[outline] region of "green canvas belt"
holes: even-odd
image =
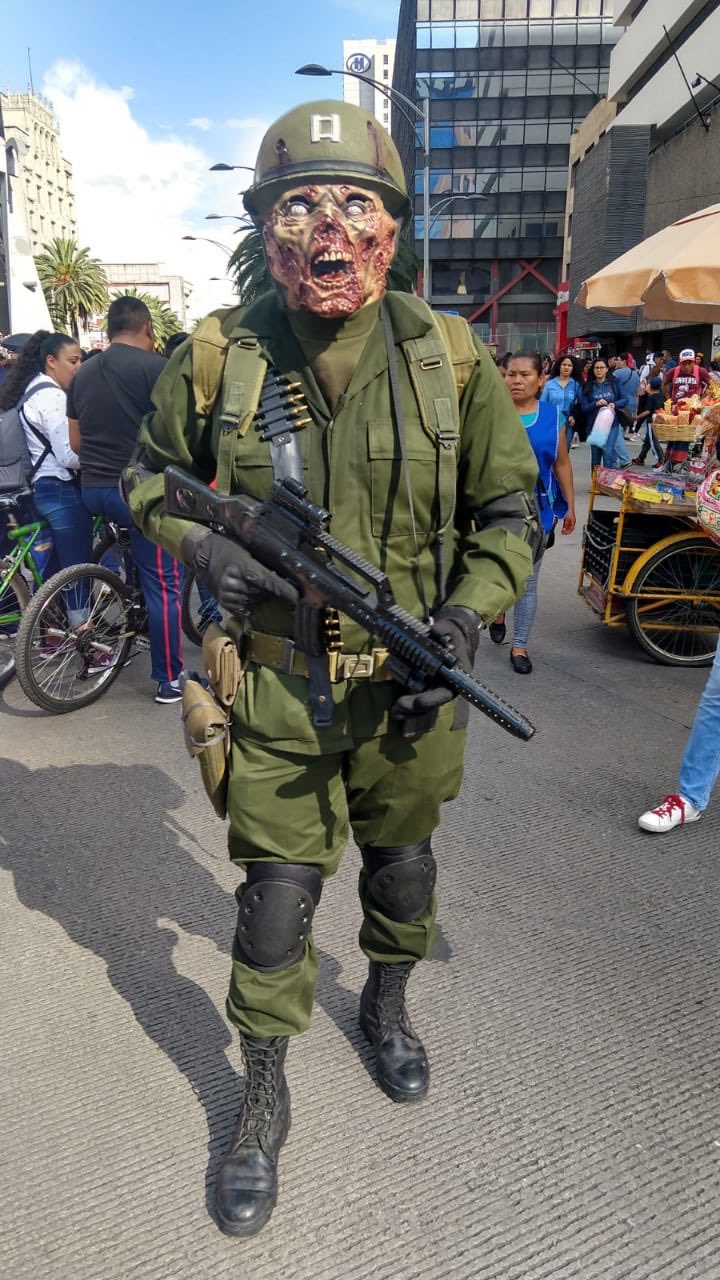
[[[243,638],[245,658],[254,663],[271,667],[286,674],[309,678],[306,655],[296,647],[293,641],[287,637],[249,631]],[[369,679],[376,682],[392,680],[394,676],[386,665],[389,654],[387,649],[378,647],[364,654],[350,654],[339,651],[331,651],[327,653],[331,683],[337,683],[351,679]]]

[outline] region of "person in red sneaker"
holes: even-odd
[[[667,795],[658,806],[642,814],[638,821],[640,829],[656,834],[665,833],[679,826],[698,821],[709,803],[711,793],[720,772],[720,646],[718,646],[710,673],[698,707],[682,760],[677,792]]]

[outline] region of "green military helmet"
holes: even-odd
[[[396,218],[409,219],[412,210],[400,156],[391,137],[375,117],[355,105],[335,100],[325,100],[301,105],[286,113],[269,128],[260,145],[253,184],[244,194],[244,204],[250,215],[257,221],[288,187],[308,181],[329,184],[350,180],[379,192],[388,211]]]

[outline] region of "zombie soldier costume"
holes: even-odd
[[[533,454],[494,363],[461,319],[436,318],[419,298],[384,291],[400,224],[411,213],[399,157],[387,133],[361,109],[330,100],[297,108],[272,126],[263,141],[246,206],[260,228],[276,290],[246,308],[215,314],[173,356],[154,389],[155,412],[143,424],[144,455],[129,476],[132,510],[143,531],[191,567],[222,604],[246,666],[234,703],[228,801],[230,857],[248,873],[241,890],[227,1014],[240,1032],[247,1074],[244,1104],[232,1146],[218,1175],[217,1206],[221,1227],[232,1235],[251,1236],[269,1219],[277,1194],[277,1157],[289,1129],[289,1097],[283,1067],[289,1037],[308,1028],[317,973],[312,924],[323,881],[336,871],[350,828],[362,854],[360,944],[371,965],[360,1003],[360,1024],[375,1048],[378,1083],[395,1102],[420,1100],[430,1087],[427,1057],[404,1008],[408,973],[433,947],[436,865],[430,846],[442,803],[455,797],[461,785],[465,711],[444,688],[409,694],[389,676],[382,653],[362,629],[341,615],[331,663],[332,721],[319,705],[310,662],[294,642],[293,589],[217,533],[166,515],[161,470],[172,463],[208,482],[216,473],[220,492],[241,490],[266,499],[277,474],[300,474],[312,500],[330,510],[332,535],[388,573],[400,605],[416,617],[434,617],[435,634],[450,637],[464,669],[472,671],[480,621],[496,617],[520,596],[531,570]],[[300,386],[308,410],[281,443],[269,436],[260,398],[269,366]]]

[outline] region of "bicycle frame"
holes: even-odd
[[[17,544],[3,563],[3,568],[0,577],[0,601],[8,589],[12,589],[12,581],[24,565],[32,576],[34,588],[41,587],[43,580],[32,553],[33,548],[40,534],[46,531],[48,527],[44,521],[34,521],[25,525],[8,527],[7,534],[10,542]],[[0,626],[13,625],[20,622],[21,614],[19,609],[0,612]]]
[[[38,567],[33,554],[33,548],[41,534],[47,533],[49,526],[46,521],[40,519],[21,525],[8,524],[6,532],[10,542],[16,544],[7,557],[0,561],[0,602],[8,589],[12,590],[13,580],[24,565],[31,575],[33,591],[43,585],[44,579]],[[17,608],[8,611],[0,610],[0,627],[13,626],[21,621],[21,611]],[[101,516],[94,516],[92,530],[94,539],[108,522]]]

